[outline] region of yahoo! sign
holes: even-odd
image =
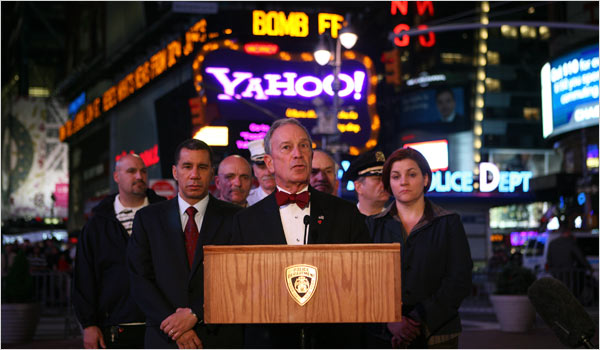
[[[226,67],[212,67],[206,67],[205,72],[213,76],[219,83],[224,91],[216,97],[221,100],[243,99],[266,100],[270,98],[282,96],[293,97],[314,98],[324,93],[330,96],[334,96],[333,87],[334,75],[330,74],[321,79],[312,75],[300,75],[296,72],[268,73],[256,78],[252,72],[232,71]],[[340,84],[339,97],[344,98],[351,96],[356,100],[360,100],[364,89],[366,73],[362,71],[355,71],[351,74],[339,73]]]
[[[305,52],[289,52],[281,51],[272,55],[250,55],[243,51],[243,46],[231,41],[225,41],[203,47],[205,51],[201,51],[193,63],[195,87],[202,99],[202,109],[207,120],[219,120],[219,124],[226,125],[235,131],[231,134],[236,136],[229,143],[241,150],[254,135],[238,133],[246,132],[249,125],[271,124],[273,120],[284,117],[295,118],[311,133],[316,129],[313,139],[320,141],[318,123],[319,117],[332,113],[334,104],[337,109],[337,128],[340,133],[340,142],[349,146],[350,153],[356,154],[376,146],[380,122],[376,109],[375,85],[377,81],[373,61],[367,56],[354,52],[343,57],[339,74],[339,101],[334,101],[334,74],[332,66],[319,66],[312,58],[312,54]]]

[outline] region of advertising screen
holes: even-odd
[[[437,88],[428,88],[406,93],[400,98],[400,119],[399,123],[402,128],[409,128],[433,130],[449,133],[467,130],[471,128],[470,116],[466,113],[465,102],[465,93],[463,87],[447,87],[442,86]]]
[[[591,45],[568,54],[545,64],[541,71],[542,99],[543,135],[546,138],[581,128],[598,125],[599,111],[599,45]]]

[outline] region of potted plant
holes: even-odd
[[[496,292],[490,298],[502,331],[509,332],[525,332],[530,329],[536,316],[536,312],[527,295],[528,288],[537,278],[531,270],[515,264],[508,264],[498,275],[496,283]]]
[[[2,343],[21,343],[32,339],[38,324],[40,316],[40,308],[39,303],[35,302],[35,297],[34,282],[29,270],[29,265],[24,253],[21,251],[17,255],[6,276],[2,278],[2,302],[1,306],[2,318],[1,331]]]

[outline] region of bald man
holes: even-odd
[[[249,162],[244,158],[238,155],[232,155],[223,159],[220,164],[218,170],[218,174],[215,178],[215,184],[219,192],[219,199],[244,207],[248,205],[247,199],[252,185],[252,171]]]
[[[316,189],[331,195],[337,195],[339,184],[337,177],[338,166],[334,159],[327,153],[321,150],[316,150],[313,152],[312,169],[310,177],[310,185]]]
[[[132,222],[136,212],[149,204],[166,200],[147,187],[147,170],[143,161],[137,154],[130,154],[122,157],[116,162],[113,178],[118,186],[118,192],[107,197],[91,210],[93,215],[84,227],[78,242],[73,281],[73,304],[76,315],[83,328],[83,347],[88,348],[144,348],[145,317],[130,294],[128,270],[126,264],[126,250],[132,230]]]

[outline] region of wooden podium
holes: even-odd
[[[383,244],[342,244],[290,246],[284,245],[204,246],[204,321],[209,324],[296,323],[344,323],[395,322],[401,320],[401,277],[400,243]]]

